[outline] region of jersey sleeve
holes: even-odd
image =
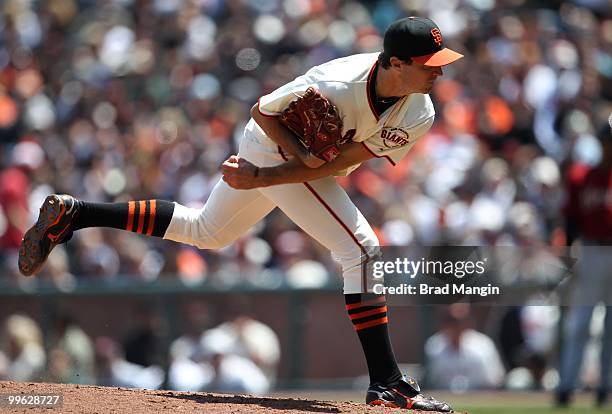
[[[303,94],[307,90],[309,86],[317,86],[308,82],[304,76],[300,76],[294,80],[280,87],[269,94],[260,97],[259,102],[259,109],[260,113],[266,116],[277,116],[288,107],[291,102]]]
[[[403,158],[419,139],[427,133],[433,124],[434,120],[433,115],[418,124],[408,127],[402,127],[384,128],[374,135],[362,142],[366,149],[373,155],[378,158],[384,157],[390,162],[395,165]]]

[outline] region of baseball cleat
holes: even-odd
[[[41,207],[37,221],[25,234],[22,240],[19,251],[18,267],[21,273],[27,277],[37,272],[43,264],[51,251],[55,246],[70,238],[72,231],[72,223],[78,212],[78,202],[74,197],[67,195],[51,195],[46,198]]]
[[[374,406],[384,406],[392,408],[400,408],[426,411],[449,412],[453,412],[452,408],[446,403],[435,400],[433,397],[427,397],[421,394],[419,385],[413,378],[405,376],[393,383],[384,385],[380,384],[373,384],[368,389],[366,397],[366,404]]]

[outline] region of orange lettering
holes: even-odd
[[[437,28],[435,28],[431,30],[431,34],[437,46],[441,46],[443,41],[441,33],[439,29]]]

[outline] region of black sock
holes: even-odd
[[[345,295],[346,309],[359,337],[367,363],[371,384],[377,383],[386,384],[399,380],[402,375],[397,365],[388,334],[388,325],[386,301],[384,295],[377,295],[369,294],[351,294]]]
[[[125,203],[95,203],[82,201],[78,201],[79,205],[79,211],[74,223],[74,230],[90,227],[107,227],[121,229],[151,236],[163,237],[171,220],[174,208],[174,203],[169,201],[161,200],[148,200],[144,201],[132,201]]]

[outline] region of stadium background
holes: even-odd
[[[366,369],[358,343],[343,309],[338,271],[328,254],[276,210],[236,244],[220,251],[207,251],[112,230],[88,229],[77,233],[67,246],[56,247],[39,277],[28,279],[18,276],[16,255],[22,233],[35,219],[38,206],[49,193],[68,193],[87,200],[100,201],[164,198],[192,206],[202,205],[219,176],[218,166],[235,149],[255,99],[317,64],[343,55],[380,50],[383,29],[396,18],[414,14],[430,17],[439,24],[448,46],[465,54],[466,58],[447,68],[431,94],[438,114],[434,128],[396,168],[374,159],[340,182],[374,227],[383,244],[563,246],[567,242],[563,212],[566,178],[575,165],[595,165],[601,152],[594,134],[611,113],[612,21],[607,0],[543,1],[514,0],[352,1],[288,0],[181,1],[5,0],[0,6],[0,312],[1,316],[0,379],[92,383],[118,380],[99,374],[120,359],[136,386],[171,386],[171,363],[190,361],[180,372],[192,372],[194,359],[218,368],[230,356],[261,374],[262,390],[291,387],[362,388]],[[563,309],[474,307],[468,323],[494,340],[503,363],[503,375],[484,389],[554,387],[559,348],[558,333]],[[449,313],[446,307],[394,308],[391,313],[391,333],[398,360],[420,374],[427,373],[426,340],[441,327]],[[584,376],[587,385],[596,383],[597,358],[590,353]],[[547,369],[548,377],[536,386],[520,368]],[[236,315],[249,315],[272,329],[252,323],[255,334],[245,339],[244,320]],[[449,387],[458,392],[480,387],[460,381]],[[518,332],[525,341],[513,348],[505,340]],[[19,354],[31,369],[18,370]],[[232,382],[229,392],[248,386]],[[183,334],[193,342],[173,342]],[[207,387],[224,388],[212,381]]]

